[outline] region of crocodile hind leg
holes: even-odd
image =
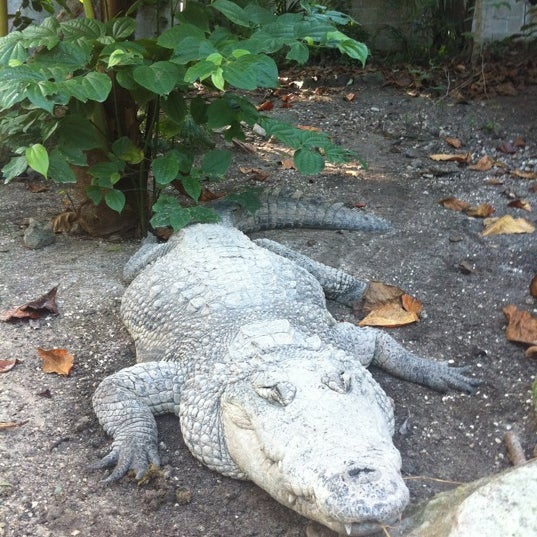
[[[368,283],[355,278],[344,271],[323,264],[312,259],[307,256],[296,251],[277,242],[267,239],[258,239],[253,241],[258,245],[268,250],[294,262],[298,266],[306,270],[318,280],[324,291],[326,298],[339,302],[350,307],[361,298]]]
[[[415,355],[407,350],[394,339],[384,332],[377,329],[366,327],[362,328],[347,322],[334,324],[329,330],[329,339],[333,344],[359,359],[363,366],[374,365],[399,378],[427,386],[442,393],[450,389],[455,389],[469,393],[474,392],[480,382],[476,379],[466,376],[467,367],[451,367],[445,362],[428,359]]]

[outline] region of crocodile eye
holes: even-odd
[[[351,375],[347,372],[340,372],[339,374],[335,373],[326,374],[321,378],[322,382],[332,390],[339,393],[346,393],[350,391],[351,387]]]
[[[294,385],[289,382],[279,382],[271,386],[254,385],[254,389],[259,396],[270,402],[276,403],[282,406],[288,405],[295,397],[296,389]]]

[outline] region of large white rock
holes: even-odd
[[[426,504],[421,506],[409,517],[403,521],[392,535],[403,537],[524,537],[537,536],[537,459],[513,468],[499,474],[464,485],[448,492],[439,494]]]

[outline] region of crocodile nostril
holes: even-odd
[[[377,470],[373,470],[375,469],[364,467],[355,467],[348,470],[348,475],[351,477],[356,477],[373,473]]]

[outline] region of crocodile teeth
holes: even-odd
[[[345,528],[347,535],[351,535],[352,529],[352,524],[345,524]]]

